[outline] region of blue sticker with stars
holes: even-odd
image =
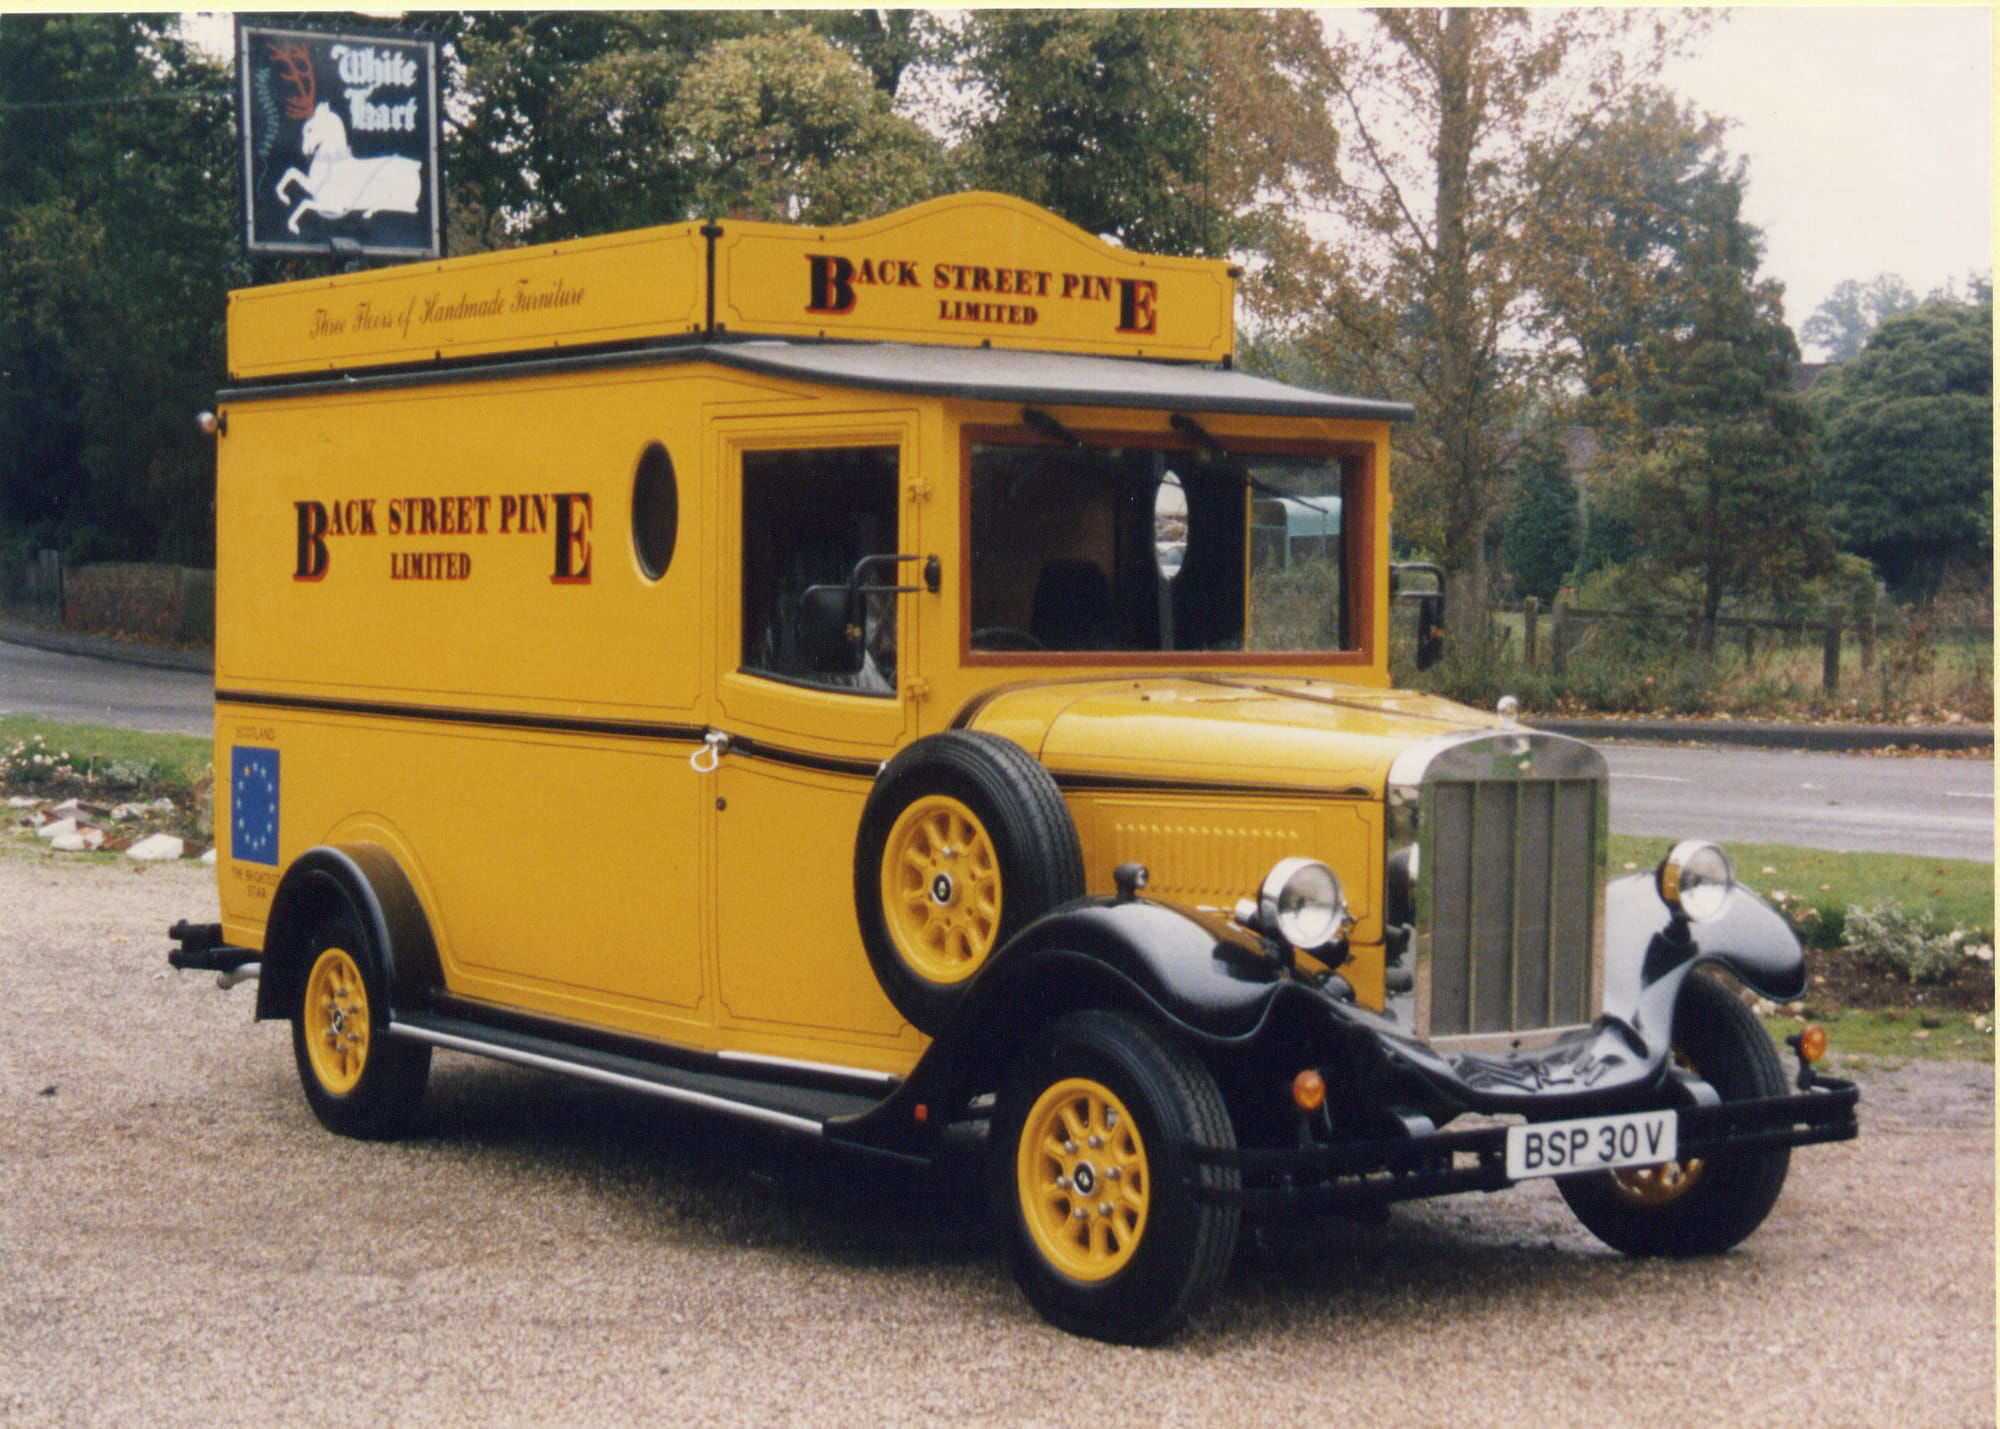
[[[278,861],[279,795],[279,750],[272,748],[232,746],[231,769],[231,853],[233,860],[275,866]]]

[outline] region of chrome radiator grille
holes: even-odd
[[[1391,869],[1414,852],[1417,871],[1406,911],[1411,920],[1409,993],[1391,1000],[1391,1011],[1426,1038],[1510,1041],[1518,1036],[1589,1024],[1601,1004],[1600,916],[1607,777],[1601,755],[1577,741],[1523,731],[1452,736],[1411,749],[1392,768],[1388,793]]]
[[[1497,1033],[1585,1024],[1595,1015],[1592,984],[1596,902],[1597,784],[1592,780],[1445,782],[1432,786],[1423,870],[1428,889],[1428,1029],[1431,1036]]]

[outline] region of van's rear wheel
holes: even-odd
[[[1049,773],[1017,744],[986,733],[954,731],[918,740],[890,761],[869,796],[857,837],[854,880],[857,914],[866,951],[882,986],[896,1008],[923,1032],[936,1032],[991,953],[1026,923],[1083,892],[1082,854],[1074,825]]]
[[[1004,1224],[1013,1274],[1030,1301],[1050,1322],[1072,1332],[1121,1343],[1148,1344],[1163,1339],[1201,1308],[1228,1267],[1239,1229],[1240,1210],[1197,1200],[1196,1187],[1226,1191],[1239,1184],[1236,1170],[1191,1164],[1190,1145],[1233,1150],[1234,1130],[1213,1078],[1197,1059],[1124,1012],[1073,1012],[1054,1023],[1014,1066],[999,1096],[988,1155],[993,1200]]]
[[[430,1046],[387,1037],[387,989],[381,959],[352,909],[343,904],[326,908],[311,921],[303,944],[304,970],[292,1018],[295,1058],[307,1101],[322,1124],[340,1134],[366,1139],[388,1139],[405,1133],[418,1113],[430,1066]]]

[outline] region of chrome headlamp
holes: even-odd
[[[1289,857],[1275,864],[1261,886],[1256,906],[1262,929],[1279,937],[1295,949],[1313,950],[1339,939],[1348,921],[1348,910],[1339,878],[1325,863],[1302,857]]]
[[[1656,884],[1661,898],[1674,913],[1694,921],[1707,921],[1721,913],[1734,886],[1733,867],[1724,851],[1712,842],[1689,840],[1674,845],[1656,871]]]

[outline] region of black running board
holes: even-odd
[[[432,1012],[398,1015],[386,1030],[392,1036],[608,1085],[680,1104],[704,1108],[802,1134],[824,1137],[829,1121],[872,1111],[894,1089],[895,1079],[883,1075],[876,1095],[776,1079],[787,1068],[796,1068],[802,1077],[819,1083],[837,1069],[764,1057],[739,1057],[746,1075],[672,1065]],[[877,1080],[877,1073],[855,1073],[857,1080]],[[726,1067],[729,1054],[719,1054],[715,1064]]]

